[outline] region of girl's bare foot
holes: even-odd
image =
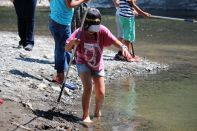
[[[96,116],[94,117],[101,117],[101,111],[95,111],[94,115]]]
[[[83,120],[83,122],[87,123],[91,123],[92,121],[89,116],[88,117],[84,117]]]

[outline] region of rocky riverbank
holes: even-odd
[[[18,128],[26,130],[25,128],[32,130],[59,130],[72,129],[77,130],[84,125],[80,123],[81,114],[77,113],[76,109],[80,110],[81,106],[80,98],[82,91],[82,87],[74,64],[73,66],[72,64],[67,81],[76,85],[79,88],[75,90],[70,90],[66,87],[60,103],[56,103],[60,90],[60,86],[55,84],[50,81],[52,76],[55,72],[53,66],[54,66],[53,59],[53,53],[54,45],[52,37],[40,36],[35,36],[36,43],[32,52],[28,52],[23,49],[18,49],[17,47],[19,39],[17,33],[7,32],[0,32],[0,62],[1,60],[0,69],[0,99],[4,99],[4,103],[0,105],[0,130],[8,130]],[[113,58],[115,52],[108,50],[104,54],[106,74],[106,82],[110,83],[111,80],[118,79],[122,79],[131,76],[140,75],[146,73],[154,73],[160,70],[165,70],[169,67],[143,58],[138,62],[130,62],[114,61]]]

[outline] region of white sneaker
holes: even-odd
[[[31,44],[29,44],[23,48],[27,51],[32,51],[33,47],[33,45]]]

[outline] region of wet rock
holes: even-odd
[[[21,58],[27,58],[27,54],[23,53],[20,53],[19,56]]]
[[[55,128],[59,131],[66,131],[71,129],[72,128],[68,125],[64,124],[65,125],[60,125]]]
[[[12,83],[5,82],[4,81],[4,86],[9,87],[13,86],[10,84]]]
[[[31,88],[36,89],[38,88],[38,85],[34,83],[32,83],[28,86]]]
[[[20,103],[24,106],[23,107],[33,110],[32,104],[28,102],[26,103],[27,102],[22,102]]]
[[[72,94],[72,90],[71,92],[68,88],[64,88],[64,93],[69,96],[73,95]]]
[[[55,128],[50,125],[42,124],[38,125],[37,125],[34,127],[40,130],[48,130],[53,129]]]
[[[41,82],[38,86],[39,89],[41,90],[45,90],[48,86],[46,84],[42,83]]]
[[[46,54],[42,56],[44,57],[42,58],[48,59],[52,59],[52,55]]]

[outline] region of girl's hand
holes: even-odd
[[[129,51],[128,50],[127,46],[123,45],[121,46],[122,50],[122,54],[125,58],[126,56],[127,61],[131,61],[132,57]]]
[[[70,42],[66,44],[65,49],[66,52],[68,52],[72,50],[74,46],[76,46],[80,44],[80,40],[76,38],[70,41]]]
[[[146,19],[147,18],[151,16],[152,15],[146,12],[144,12],[143,15]]]
[[[71,41],[72,45],[79,45],[80,43],[80,39],[74,38],[76,39],[74,39]]]
[[[134,9],[134,15],[137,16],[140,14]]]

